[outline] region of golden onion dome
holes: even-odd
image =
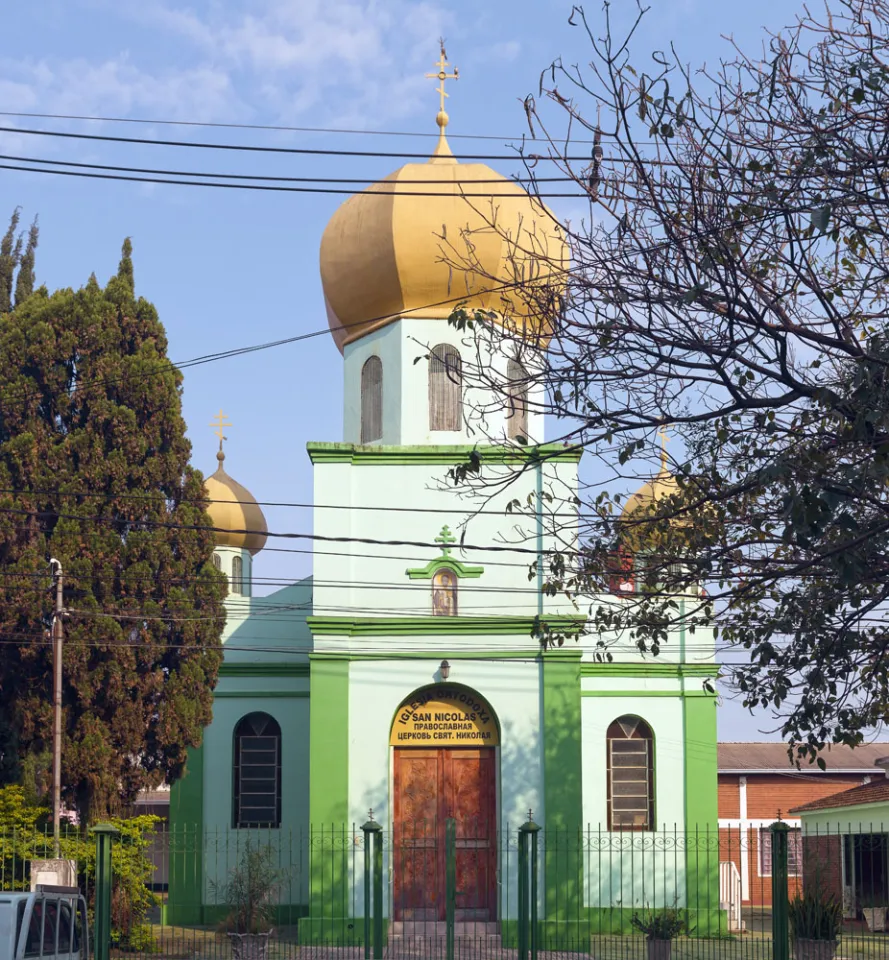
[[[548,343],[552,332],[549,318],[537,315],[515,287],[529,282],[564,289],[570,259],[563,232],[549,210],[520,186],[482,163],[458,163],[443,135],[448,116],[442,110],[437,118],[441,131],[438,146],[428,162],[408,164],[344,202],[329,221],[321,240],[320,267],[329,325],[339,348],[403,317],[447,318],[458,305],[495,312],[494,320]]]
[[[217,545],[246,549],[254,556],[263,549],[267,540],[267,525],[263,512],[250,492],[226,473],[223,467],[225,456],[221,448],[217,454],[219,465],[215,473],[205,479],[204,486],[209,504],[207,508],[213,527],[217,528],[216,537]]]
[[[622,519],[629,519],[635,515],[654,512],[658,501],[676,494],[680,490],[679,483],[666,466],[666,463],[662,460],[661,467],[657,475],[629,497],[621,514]]]

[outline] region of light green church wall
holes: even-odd
[[[481,331],[481,337],[470,331],[459,331],[443,320],[412,317],[396,321],[346,346],[344,353],[344,441],[351,443],[360,443],[360,371],[370,355],[380,356],[383,369],[383,436],[379,442],[386,444],[408,444],[499,443],[507,438],[507,426],[504,394],[478,383],[478,375],[471,372],[479,367],[485,370],[485,377],[495,378],[506,388],[508,356],[499,350],[498,336]],[[460,352],[464,365],[463,420],[460,431],[430,431],[429,426],[428,387],[428,353],[438,344],[449,344]],[[532,391],[529,415],[529,437],[537,443],[544,440],[543,404],[535,401],[536,385]],[[534,365],[530,349],[522,359],[528,369]]]
[[[500,829],[513,831],[526,820],[529,808],[542,823],[546,819],[542,777],[540,664],[531,660],[523,662],[500,659],[495,661],[453,660],[449,682],[469,687],[487,700],[497,715],[501,731],[501,745],[498,751]],[[398,660],[357,660],[350,663],[349,704],[349,756],[348,805],[351,822],[359,825],[366,820],[369,807],[373,807],[375,819],[382,824],[390,824],[394,813],[391,804],[392,751],[389,746],[390,727],[399,704],[418,688],[440,681],[437,660],[418,661]],[[517,876],[502,876],[501,893],[514,899],[517,888]],[[363,903],[363,878],[360,872],[351,878],[357,903]],[[518,864],[513,856],[509,869],[514,873]],[[510,915],[515,915],[516,903],[509,902]],[[515,649],[520,638],[511,637]]]
[[[297,865],[288,880],[288,902],[305,904],[308,897],[308,875],[298,869],[305,862],[308,849],[309,805],[308,782],[309,755],[308,750],[309,704],[307,679],[253,679],[231,678],[220,682],[214,704],[214,720],[204,733],[203,815],[204,819],[204,903],[213,903],[212,880],[222,880],[243,854],[245,845],[257,843],[274,847],[282,863]],[[233,730],[241,718],[257,710],[272,715],[282,729],[281,827],[277,829],[233,829]]]
[[[803,833],[815,836],[820,835],[889,833],[889,802],[864,804],[856,807],[843,807],[831,810],[822,810],[799,814]]]

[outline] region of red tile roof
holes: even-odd
[[[878,771],[882,779],[866,784],[860,785],[797,807],[788,812],[794,814],[843,807],[856,806],[862,804],[889,801],[889,780]]]
[[[781,742],[724,742],[718,744],[718,772],[790,771],[796,769],[795,764],[788,758],[787,745]],[[855,748],[839,745],[828,746],[822,754],[827,766],[827,772],[846,772],[850,771],[873,772],[879,776],[883,775],[881,769],[874,767],[877,760],[889,756],[889,741],[861,745]],[[818,766],[803,759],[800,763],[799,771],[817,774],[822,772]]]

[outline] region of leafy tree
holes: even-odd
[[[16,233],[20,219],[20,209],[16,208],[11,216],[10,223],[0,243],[0,313],[7,312],[12,308],[12,297],[15,272],[20,260],[22,243],[21,236]]]
[[[38,228],[36,217],[29,230],[27,245],[21,257],[15,288],[15,306],[19,305],[33,293],[35,279],[34,269],[35,263],[35,253],[38,242]]]
[[[524,101],[534,134],[549,137],[549,150],[589,207],[589,221],[567,227],[573,262],[566,289],[535,283],[522,288],[528,305],[554,333],[545,367],[529,362],[531,396],[563,425],[563,436],[619,472],[615,483],[585,489],[580,551],[566,530],[566,552],[547,558],[548,588],[588,596],[591,626],[605,638],[633,638],[641,650],[657,653],[677,624],[716,631],[747,706],[771,707],[783,717],[783,734],[810,756],[826,741],[855,743],[889,711],[889,410],[887,305],[889,301],[889,0],[830,0],[818,10],[806,8],[793,28],[768,36],[761,57],[735,50],[712,70],[691,71],[672,48],[642,63],[632,54],[638,19],[626,35],[615,35],[607,8],[600,28],[575,7],[569,23],[587,37],[593,55],[583,67],[555,63],[542,74],[539,96]],[[670,424],[676,440],[669,449],[678,488],[646,511],[622,517],[622,492],[656,472],[659,430]],[[629,559],[637,588],[616,603],[607,587]],[[456,312],[452,322],[486,329],[484,313]],[[480,385],[503,390],[482,368]],[[520,263],[506,273],[526,277]],[[453,267],[467,266],[454,251]]]
[[[212,693],[221,659],[224,581],[211,562],[214,540],[204,508],[202,475],[188,465],[190,450],[181,413],[181,375],[166,359],[167,340],[153,305],[134,294],[130,245],[126,242],[118,273],[102,289],[93,276],[81,290],[37,291],[0,318],[0,600],[0,632],[10,641],[0,645],[0,697],[15,722],[23,754],[42,755],[52,741],[49,557],[60,560],[65,576],[64,702],[62,776],[65,800],[77,807],[83,824],[110,814],[142,788],[180,776],[188,747],[200,743],[202,729],[211,719]]]

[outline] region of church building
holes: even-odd
[[[169,921],[199,924],[213,920],[213,891],[246,843],[274,844],[300,874],[289,895],[307,937],[324,929],[346,939],[365,909],[361,871],[306,867],[311,850],[357,847],[370,812],[386,833],[387,917],[394,921],[445,919],[439,885],[402,852],[442,845],[447,821],[457,823],[459,916],[496,924],[515,895],[503,858],[506,838],[532,816],[545,836],[629,837],[632,842],[717,830],[716,704],[710,681],[717,673],[711,636],[677,630],[655,659],[618,642],[608,663],[597,656],[597,637],[584,634],[586,603],[545,594],[538,556],[571,549],[568,510],[577,487],[580,449],[546,441],[541,398],[524,384],[546,347],[548,332],[509,282],[496,289],[490,277],[533,277],[554,285],[569,267],[568,248],[552,215],[516,183],[479,162],[458,162],[447,142],[443,94],[438,145],[427,162],[408,164],[341,204],[320,239],[321,276],[333,342],[344,362],[343,439],[309,442],[307,467],[315,474],[312,576],[259,598],[251,587],[266,541],[266,523],[255,497],[228,474],[239,472],[235,451],[220,448],[218,469],[206,481],[210,517],[219,532],[214,561],[230,582],[224,656],[210,724],[171,793]],[[713,894],[714,874],[683,863],[662,892],[636,896],[625,879],[621,904],[684,905]],[[561,876],[543,865],[546,902],[577,911],[613,908],[618,895],[588,875],[556,892]],[[447,320],[457,304],[486,311],[489,320],[461,330]],[[651,502],[671,486],[663,472],[635,496],[628,509]],[[475,496],[448,473],[473,462]],[[473,262],[461,274],[449,260],[470,249]],[[605,600],[624,604],[632,579]],[[542,649],[542,632],[560,635],[565,642]],[[685,856],[670,846],[670,863]]]

